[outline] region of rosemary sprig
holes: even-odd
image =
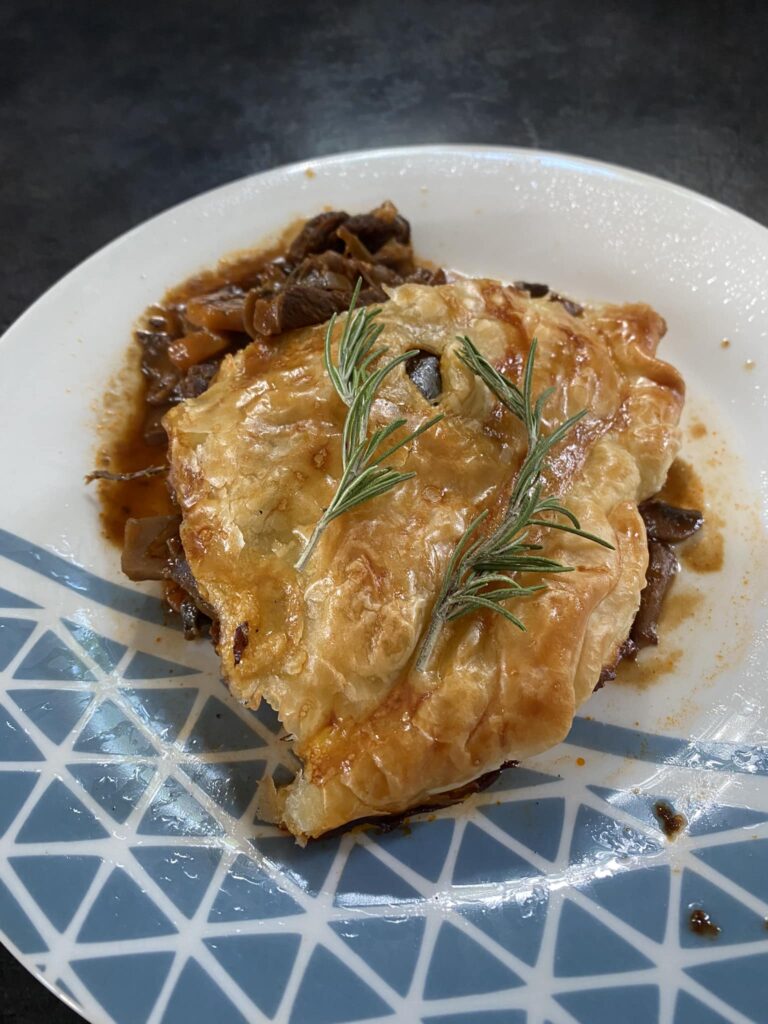
[[[382,465],[390,456],[441,420],[443,416],[439,414],[388,446],[386,442],[408,422],[403,418],[397,418],[368,437],[369,418],[375,396],[384,379],[400,364],[416,354],[416,350],[407,351],[391,359],[374,369],[374,365],[387,351],[385,346],[376,346],[384,325],[373,323],[381,309],[355,309],[362,281],[358,279],[352,297],[338,348],[338,361],[334,363],[332,355],[332,339],[337,315],[331,318],[325,334],[324,364],[337,393],[348,408],[342,435],[342,475],[333,498],[318,521],[296,564],[300,572],[305,568],[323,532],[333,520],[362,503],[385,493],[414,476],[414,472],[404,472]]]
[[[483,608],[499,613],[524,632],[525,624],[504,605],[509,599],[527,597],[546,589],[546,583],[521,584],[515,576],[522,573],[553,574],[573,571],[571,567],[537,554],[543,545],[527,542],[531,527],[543,527],[572,533],[611,549],[609,542],[582,530],[577,517],[554,497],[544,497],[542,475],[548,454],[586,413],[586,409],[569,418],[547,436],[540,433],[543,409],[554,388],[545,389],[534,402],[532,394],[533,371],[537,342],[533,339],[524,371],[521,390],[490,364],[467,336],[460,339],[462,347],[460,358],[523,424],[527,434],[527,452],[514,483],[504,516],[498,526],[485,537],[478,530],[489,514],[487,510],[480,513],[469,525],[458,543],[448,564],[431,619],[416,661],[417,670],[422,671],[427,667],[443,625]]]

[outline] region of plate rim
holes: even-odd
[[[280,175],[289,176],[325,168],[332,169],[355,161],[388,159],[397,156],[407,157],[460,155],[465,157],[474,154],[485,160],[495,154],[519,162],[534,162],[544,160],[567,162],[570,170],[582,170],[627,181],[647,190],[661,190],[687,202],[691,202],[719,217],[737,218],[744,228],[756,233],[768,245],[768,226],[722,202],[695,190],[658,176],[619,164],[557,150],[487,144],[457,143],[431,143],[347,150],[290,162],[240,176],[193,194],[139,222],[103,244],[53,282],[28,305],[0,336],[0,345],[13,335],[39,307],[44,305],[109,251],[118,248],[159,220],[175,215],[193,204],[243,187],[248,183]]]
[[[272,178],[297,176],[308,171],[335,171],[356,162],[431,157],[449,159],[454,156],[484,160],[501,158],[509,163],[535,165],[541,162],[560,163],[566,172],[596,174],[632,184],[650,192],[661,192],[696,206],[710,215],[735,219],[741,227],[755,234],[763,244],[768,245],[768,225],[703,193],[665,178],[621,164],[560,150],[478,143],[437,143],[400,145],[344,150],[288,162],[238,176],[190,195],[140,221],[100,246],[56,279],[25,307],[0,336],[0,346],[25,329],[27,321],[37,314],[80,278],[89,274],[93,266],[106,254],[121,247],[138,234],[152,228],[156,222],[177,216],[201,201],[209,201]],[[55,979],[23,960],[24,954],[0,939],[3,947],[32,977],[74,1013],[90,1024],[111,1024],[112,1016],[94,1000],[95,1013],[80,1006],[74,998],[57,987]]]

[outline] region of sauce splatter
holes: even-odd
[[[659,823],[666,837],[670,840],[674,841],[687,824],[687,820],[683,814],[676,812],[672,806],[665,801],[657,801],[653,807],[653,812]]]
[[[656,683],[663,677],[675,671],[683,655],[683,651],[678,648],[668,651],[660,652],[658,648],[647,648],[639,654],[636,660],[624,660],[619,664],[615,683],[628,685],[643,689]]]
[[[660,620],[660,631],[662,635],[668,630],[676,628],[686,621],[693,617],[704,601],[704,594],[697,589],[675,586],[665,599]]]
[[[717,938],[721,932],[721,928],[713,922],[709,914],[701,908],[693,910],[689,917],[689,928],[693,933],[706,938],[713,939]]]

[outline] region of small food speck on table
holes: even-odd
[[[699,908],[692,911],[689,918],[689,927],[692,932],[703,937],[713,939],[717,938],[721,932],[721,928],[717,924],[713,922],[710,916],[705,910]]]

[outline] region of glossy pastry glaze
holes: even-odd
[[[200,591],[219,616],[221,665],[235,697],[254,707],[264,698],[277,709],[304,767],[290,787],[263,792],[263,808],[302,840],[362,817],[401,812],[512,760],[528,757],[561,741],[606,664],[612,664],[636,614],[647,563],[646,533],[636,505],[660,490],[679,445],[678,423],[685,389],[678,371],[654,357],[665,322],[646,305],[595,306],[574,317],[561,304],[488,281],[461,281],[436,288],[407,284],[395,290],[379,316],[390,355],[413,348],[438,353],[444,391],[435,405],[427,402],[400,367],[387,379],[374,406],[371,428],[402,415],[411,430],[439,409],[446,418],[396,456],[415,478],[332,522],[303,575],[293,568],[304,541],[332,496],[340,474],[340,437],[346,409],[333,390],[321,360],[325,327],[307,328],[228,357],[209,391],[167,413],[172,483],[183,514],[182,543]],[[533,337],[538,339],[534,392],[555,386],[544,415],[550,428],[584,407],[589,411],[551,461],[547,484],[579,518],[583,528],[610,541],[613,551],[564,533],[543,531],[544,554],[571,565],[576,571],[550,578],[548,590],[516,604],[527,633],[491,612],[467,616],[445,628],[428,672],[417,673],[412,665],[451,552],[469,521],[484,507],[499,515],[524,452],[523,429],[458,359],[456,336],[465,333],[505,374],[518,381]]]

